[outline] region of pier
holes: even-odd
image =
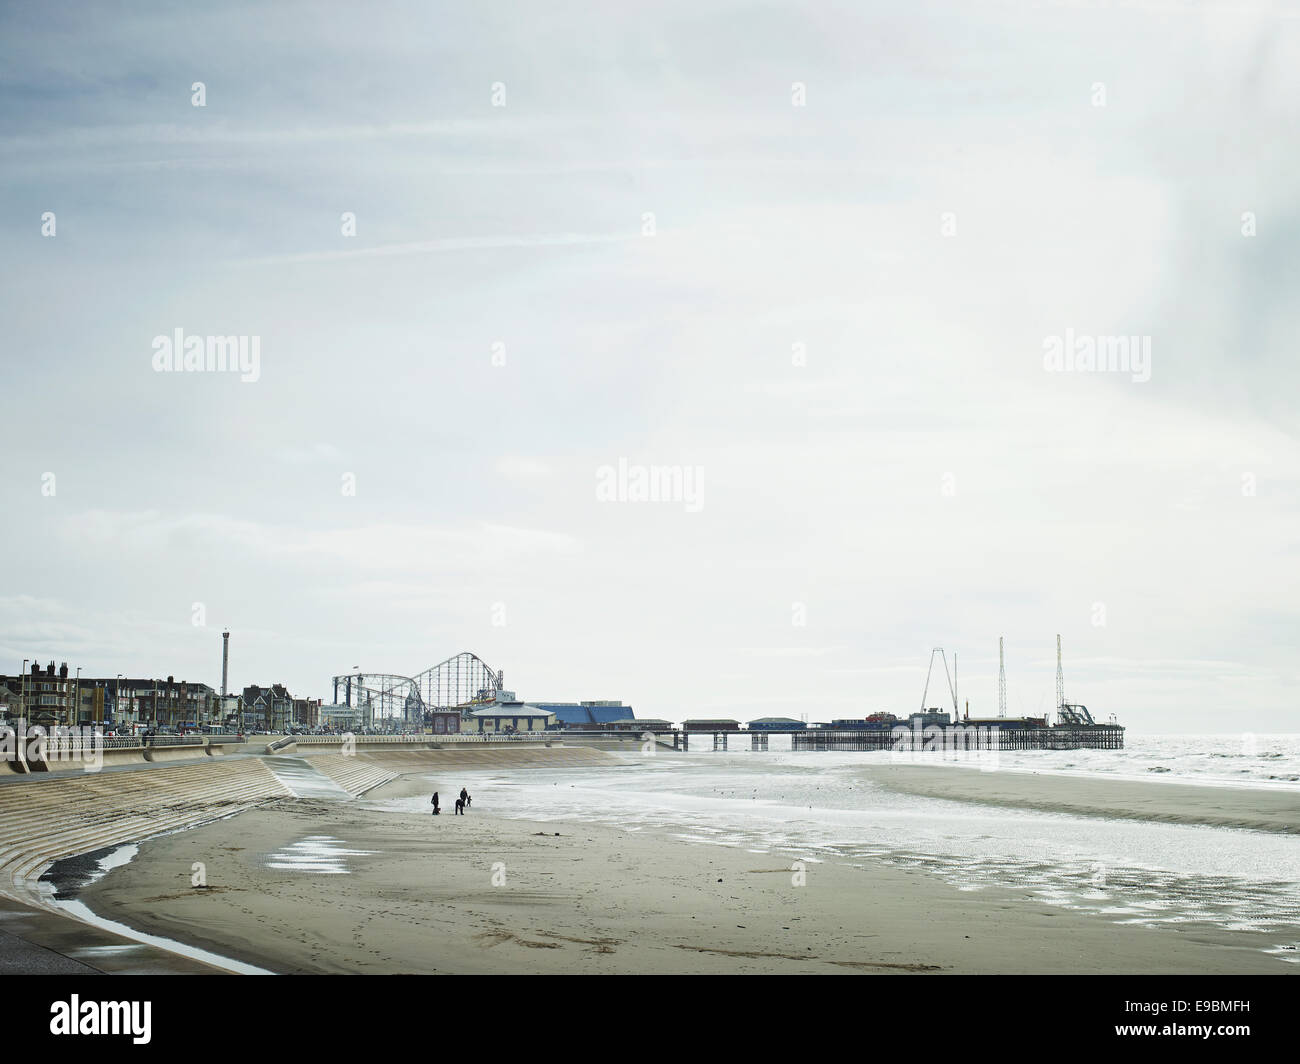
[[[578,730],[568,729],[544,733],[558,741],[610,741],[635,745],[646,742],[651,735],[655,743],[679,751],[689,751],[689,738],[711,739],[711,750],[728,751],[729,738],[748,736],[750,751],[768,751],[771,735],[789,735],[792,751],[870,751],[895,749],[906,740],[896,733],[901,728],[920,745],[931,740],[924,729],[916,731],[902,724],[895,728],[831,729],[827,728],[743,730],[661,729]],[[938,747],[944,744],[947,730],[950,746],[954,735],[959,737],[957,746],[963,746],[966,735],[970,735],[969,749],[1029,750],[1123,749],[1125,728],[1121,725],[1107,724],[1049,727],[1006,727],[981,724],[978,744],[974,741],[977,726],[959,724],[933,728],[933,741]],[[996,734],[996,747],[989,737],[989,732]]]
[[[1123,749],[1125,728],[1118,725],[1100,725],[1069,727],[1013,728],[999,727],[987,729],[996,740],[996,746],[983,735],[968,744],[970,749],[1024,750]],[[798,751],[865,751],[894,749],[908,739],[898,737],[889,729],[836,730],[813,729],[792,734],[792,749]],[[933,741],[936,748],[943,748],[946,729],[935,727]],[[905,729],[909,737],[915,735],[917,745],[927,741],[926,730]],[[956,748],[965,748],[961,742],[956,742]],[[974,732],[974,726],[962,730]]]

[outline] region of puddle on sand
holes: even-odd
[[[142,943],[132,943],[134,944],[90,946],[84,947],[69,951],[69,956],[76,958],[85,958],[108,957],[140,952],[144,948]]]
[[[317,874],[351,874],[346,865],[347,857],[371,855],[376,851],[350,849],[340,840],[329,836],[315,835],[300,840],[264,857],[262,861],[264,867]]]

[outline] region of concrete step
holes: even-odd
[[[308,798],[321,798],[337,800],[351,800],[353,794],[312,762],[300,757],[277,755],[266,758],[266,764],[279,780],[297,797]]]
[[[80,774],[52,778],[38,785],[0,786],[0,894],[42,907],[48,904],[36,882],[55,860],[191,826],[227,815],[271,799],[290,796],[292,792],[261,759],[242,758],[215,762],[208,759],[133,772]]]
[[[394,778],[397,773],[370,763],[355,756],[346,756],[337,754],[311,756],[310,761],[321,773],[327,775],[352,795],[357,796]]]

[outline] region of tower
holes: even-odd
[[[228,668],[229,642],[230,634],[229,630],[225,630],[222,635],[223,641],[223,650],[221,694],[223,699],[228,695]]]
[[[1004,661],[1004,644],[1003,637],[999,637],[999,671],[998,694],[998,717],[1006,717],[1006,683]]]

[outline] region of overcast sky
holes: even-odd
[[[649,4],[26,4],[0,11],[0,262],[5,426],[0,672],[54,658],[91,675],[160,675],[220,684],[221,628],[231,628],[231,686],[276,682],[329,701],[331,676],[352,669],[413,674],[463,649],[478,652],[527,700],[622,698],[642,716],[835,717],[918,709],[931,647],[955,651],[971,713],[996,713],[998,635],[1006,636],[1010,714],[1053,707],[1056,632],[1064,637],[1067,697],[1140,731],[1300,731],[1300,373],[1298,369],[1300,19],[1282,5],[1170,3],[741,3],[671,0]],[[256,336],[258,375],[154,371],[155,336]],[[1078,337],[1132,336],[1150,349],[1147,373],[1048,369],[1045,351]],[[600,470],[689,471],[696,496],[656,502],[602,497]]]

